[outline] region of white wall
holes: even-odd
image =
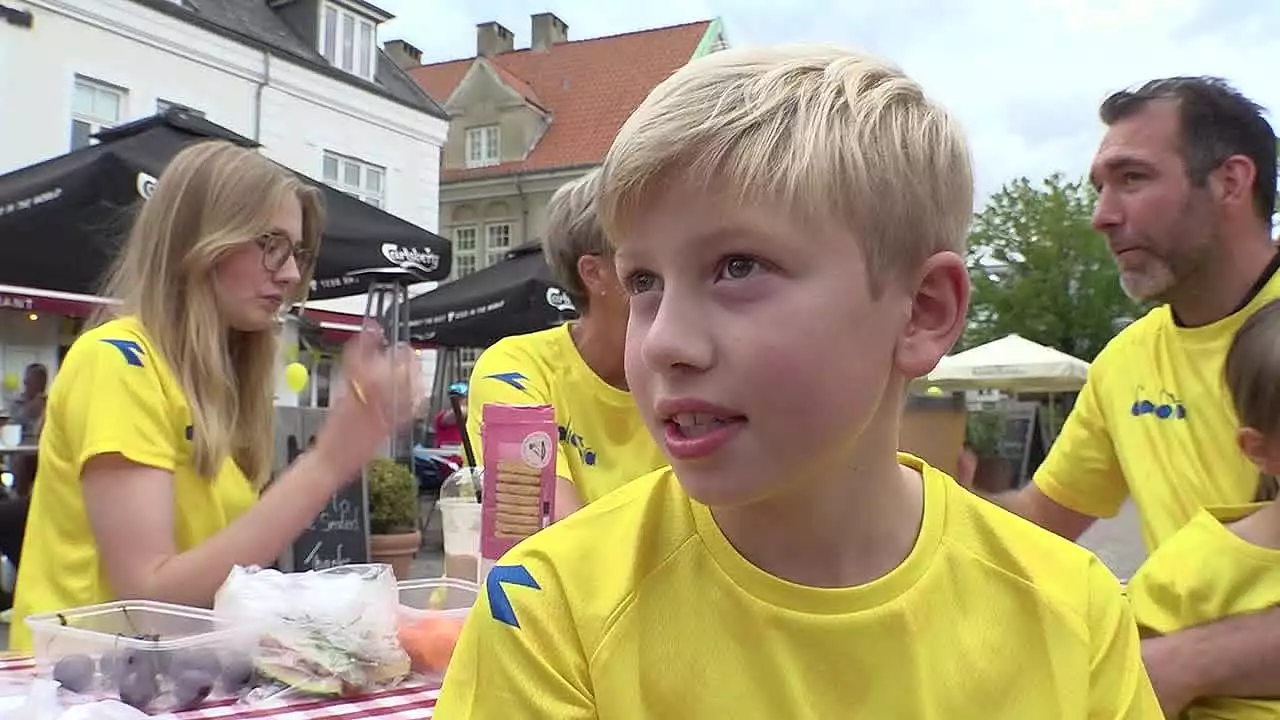
[[[275,56],[127,0],[4,0],[6,5],[33,12],[33,28],[26,29],[0,22],[0,174],[69,152],[71,139],[71,110],[75,77],[80,74],[127,90],[121,122],[153,115],[160,99],[204,110],[209,120],[262,143],[264,154],[312,178],[322,179],[325,150],[385,167],[384,209],[419,226],[436,232],[439,224],[439,158],[447,133],[447,122]],[[57,325],[27,321],[24,314],[19,322],[0,319],[0,377],[34,353],[56,367]],[[296,394],[289,392],[280,377],[277,388],[284,403],[296,404]],[[363,313],[363,295],[357,303]]]
[[[6,0],[7,5],[30,10],[36,16],[31,30],[0,22],[0,174],[69,151],[73,80],[78,73],[128,90],[123,121],[152,115],[158,98],[204,110],[211,121],[261,141],[268,156],[313,178],[321,178],[323,153],[327,150],[386,167],[386,210],[432,231],[438,228],[439,154],[447,133],[447,122],[278,57],[267,57],[263,52],[127,0]]]

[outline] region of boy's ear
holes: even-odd
[[[964,330],[970,294],[970,287],[967,269],[962,258],[954,252],[939,252],[927,259],[922,268],[911,303],[910,314],[897,346],[895,360],[900,371],[908,378],[912,379],[925,376],[935,368],[938,362],[955,344]]]
[[[1252,427],[1242,427],[1237,432],[1237,443],[1243,454],[1258,468],[1261,473],[1268,475],[1280,475],[1280,443],[1268,439],[1264,433]]]

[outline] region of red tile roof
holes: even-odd
[[[474,62],[488,61],[508,86],[553,117],[550,126],[524,160],[475,169],[445,168],[441,178],[446,182],[601,163],[619,127],[657,84],[690,60],[712,22],[700,22],[557,44],[542,50],[525,49],[499,54],[491,58],[470,58],[416,67],[409,74],[435,99],[444,105]]]

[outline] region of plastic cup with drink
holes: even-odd
[[[463,467],[451,475],[443,484],[437,506],[440,510],[444,548],[444,576],[479,582],[482,516],[479,492],[483,484],[483,469],[476,467]]]

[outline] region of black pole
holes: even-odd
[[[458,423],[462,431],[461,436],[464,452],[468,467],[478,467],[467,429],[462,407],[463,395],[451,388],[449,392],[449,397],[451,406],[454,413],[455,422]]]

